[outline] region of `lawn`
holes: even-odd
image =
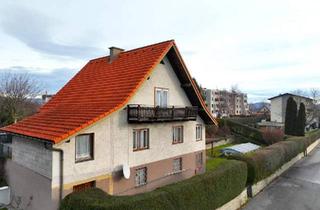
[[[221,157],[222,154],[220,150],[226,147],[228,147],[233,145],[235,144],[228,143],[230,144],[226,144],[215,147],[212,149],[207,149],[206,152],[208,159],[214,158]]]
[[[213,170],[217,168],[221,165],[226,163],[228,160],[224,158],[210,158],[212,159],[207,159],[206,164],[206,171],[208,171]]]
[[[228,143],[230,144],[226,144],[215,147],[212,149],[207,149],[206,152],[207,155],[206,168],[207,171],[212,170],[217,168],[221,165],[226,163],[228,160],[224,158],[221,157],[222,154],[220,150],[226,147],[228,147],[233,145],[235,144]]]

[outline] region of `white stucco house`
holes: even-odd
[[[313,104],[313,99],[306,97],[289,93],[286,93],[267,99],[271,101],[271,122],[276,125],[283,126],[284,126],[285,120],[286,108],[288,99],[291,97],[295,100],[297,104],[297,108],[299,109],[300,102],[304,104],[306,108],[306,113],[307,121],[309,121],[309,123],[314,123],[318,124],[319,119],[313,119],[311,115],[310,108],[311,110],[314,103]]]
[[[7,161],[6,168],[7,179],[12,192],[12,197],[21,199],[21,207],[38,210],[45,210],[57,209],[61,199],[70,193],[92,187],[98,187],[112,195],[127,195],[145,192],[176,181],[185,179],[205,171],[205,124],[216,124],[215,120],[208,111],[183,61],[174,41],[170,40],[136,49],[125,51],[119,48],[110,47],[110,55],[91,60],[49,101],[36,114],[17,123],[0,129],[1,131],[12,134],[12,158]]]

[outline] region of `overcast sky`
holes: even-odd
[[[108,47],[113,46],[130,49],[174,38],[189,70],[202,86],[209,88],[224,88],[228,89],[235,84],[243,91],[248,93],[250,101],[259,101],[280,93],[296,89],[320,88],[320,0],[271,0],[267,1],[247,0],[225,0],[191,1],[183,0],[179,1],[167,0],[158,1],[144,0],[119,0],[115,1],[99,0],[90,1],[68,0],[22,0],[18,1],[6,0],[1,0],[0,9],[0,71],[28,72],[41,80],[46,90],[50,93],[56,92],[90,59],[108,54]]]

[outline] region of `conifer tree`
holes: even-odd
[[[304,136],[305,132],[306,116],[305,109],[305,105],[302,103],[300,103],[300,106],[297,119],[296,134],[298,136]]]
[[[290,98],[287,101],[286,111],[285,120],[285,134],[290,135],[295,135],[297,116],[297,105],[295,101],[292,97],[288,97]]]

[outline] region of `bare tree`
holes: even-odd
[[[317,105],[319,103],[320,95],[320,90],[316,88],[311,88],[310,91],[310,96],[315,102]]]
[[[290,93],[301,96],[309,97],[309,95],[308,91],[306,91],[301,89],[297,89],[290,92]]]
[[[34,104],[32,100],[41,93],[41,89],[39,83],[35,80],[28,74],[10,73],[5,73],[1,75],[0,83],[1,105],[1,111],[2,115],[4,115],[8,118],[6,124],[16,122],[24,117],[33,113],[35,109]]]

